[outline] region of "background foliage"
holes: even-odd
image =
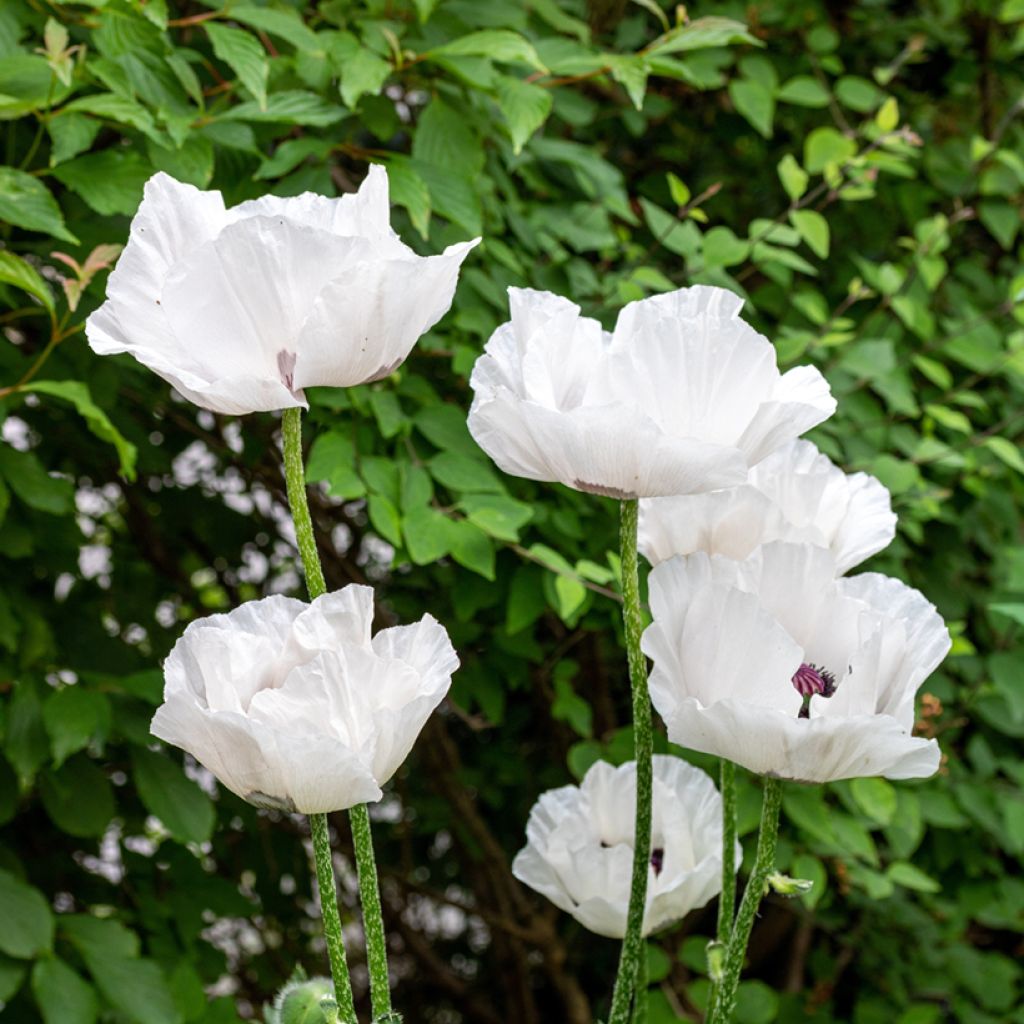
[[[826,371],[841,407],[814,439],[843,466],[871,470],[891,488],[901,517],[898,541],[871,565],[919,585],[954,625],[955,653],[927,685],[919,731],[939,737],[948,758],[939,777],[919,785],[873,781],[786,789],[781,866],[817,882],[809,899],[766,903],[741,996],[740,1020],[923,1024],[1021,1021],[1024,821],[1024,539],[1021,535],[1024,326],[1020,228],[1024,157],[1021,0],[859,0],[700,5],[686,29],[656,0],[325,0],[317,4],[8,1],[0,6],[0,324],[0,559],[0,997],[4,1022],[222,1024],[254,1016],[299,960],[322,971],[303,822],[249,808],[147,735],[164,655],[189,619],[299,582],[284,502],[274,415],[233,420],[198,411],[129,359],[94,358],[79,327],[97,303],[147,176],[159,168],[237,201],[264,193],[351,191],[374,160],[391,171],[396,227],[425,253],[482,232],[450,314],[395,376],[369,387],[312,394],[309,465],[328,584],[371,580],[392,616],[406,621],[429,609],[448,626],[464,661],[451,694],[375,814],[399,1005],[410,1022],[591,1021],[605,1009],[617,944],[588,935],[511,879],[508,866],[537,793],[580,775],[594,759],[629,757],[628,693],[615,598],[615,506],[611,501],[501,477],[466,434],[467,374],[488,335],[506,316],[505,286],[522,283],[566,293],[606,320],[627,300],[701,281],[745,291],[748,316],[776,342],[782,364],[811,360]],[[698,1019],[712,907],[651,943],[652,1024]],[[336,817],[354,960],[360,959],[347,823]],[[742,830],[755,827],[757,788],[742,781]]]

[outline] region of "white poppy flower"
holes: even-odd
[[[622,498],[694,493],[743,484],[750,468],[780,446],[826,419],[836,408],[827,383],[816,368],[804,366],[779,374],[773,345],[737,316],[743,300],[721,288],[698,286],[631,303],[621,311],[613,335],[603,331],[598,321],[581,317],[579,307],[551,293],[509,288],[511,320],[496,330],[474,368],[470,382],[475,394],[467,425],[477,442],[506,473],[536,480],[558,481],[576,489]]]
[[[615,767],[599,760],[588,771],[579,786],[567,786],[543,793],[531,811],[527,826],[527,845],[517,855],[511,868],[515,877],[541,894],[593,932],[617,939],[625,935],[634,849],[636,793],[636,762]],[[709,775],[677,757],[656,754],[653,760],[652,848],[643,933],[650,933],[705,905],[721,889],[722,851],[722,800]],[[743,853],[737,842],[737,867]]]
[[[895,536],[896,521],[888,491],[876,478],[861,472],[847,475],[810,442],[797,439],[774,452],[751,469],[745,485],[702,494],[643,499],[640,503],[638,547],[653,565],[672,557],[702,551],[742,561],[759,545],[775,540],[806,542],[831,549],[839,575],[885,548]]]
[[[382,786],[404,761],[424,724],[449,689],[451,674],[460,664],[444,628],[428,614],[414,624],[384,629],[371,638],[374,593],[370,587],[351,585],[307,603],[277,595],[249,602],[227,614],[212,615],[189,625],[166,659],[164,702],[153,717],[152,734],[191,753],[230,790],[253,804],[310,814],[328,812],[380,799]]]
[[[86,335],[97,354],[130,353],[198,406],[236,415],[305,405],[304,387],[320,385],[346,387],[385,377],[404,361],[417,339],[444,315],[451,303],[461,262],[480,239],[448,247],[440,256],[419,257],[390,229],[387,173],[374,164],[357,193],[333,199],[310,193],[291,198],[268,196],[226,210],[219,191],[201,191],[159,172],[146,183],[144,198],[132,222],[129,241],[108,281],[106,302],[87,320]]]
[[[823,547],[774,542],[757,549],[743,563],[702,552],[666,560],[650,571],[649,590],[653,621],[643,635],[642,647],[654,662],[649,682],[652,702],[666,723],[669,739],[691,749],[716,754],[760,774],[811,782],[879,775],[894,779],[931,776],[938,768],[940,754],[936,741],[912,737],[915,692],[950,650],[950,637],[936,609],[920,593],[895,579],[872,573],[836,579],[834,557]]]

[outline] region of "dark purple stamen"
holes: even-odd
[[[663,868],[664,858],[664,848],[654,848],[651,853],[650,862],[656,876],[660,875]]]
[[[828,698],[834,694],[836,689],[836,679],[833,673],[812,663],[802,663],[791,679],[794,687],[803,697],[803,704],[798,716],[805,719],[810,717],[810,700],[812,696],[817,695]]]

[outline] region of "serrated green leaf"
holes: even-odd
[[[392,65],[364,46],[357,49],[351,58],[343,62],[340,91],[345,106],[354,108],[362,96],[368,94],[374,96],[379,95],[385,83],[393,70]]]
[[[523,62],[542,72],[547,71],[532,44],[523,36],[513,31],[505,29],[486,29],[474,32],[428,51],[427,56],[432,57],[441,55],[456,56],[460,55],[485,57],[499,62],[510,63]]]
[[[545,122],[551,112],[553,98],[549,90],[527,82],[507,76],[499,76],[497,88],[497,101],[508,126],[513,143],[513,151],[518,154],[526,142]]]
[[[664,35],[650,47],[650,51],[662,55],[679,52],[728,46],[743,43],[748,43],[760,46],[764,44],[750,33],[746,25],[732,19],[715,16],[709,16],[697,19]]]
[[[259,39],[244,30],[220,24],[214,21],[205,21],[203,26],[209,38],[215,55],[229,66],[264,111],[267,107],[267,85],[269,66],[266,52]]]
[[[151,167],[137,151],[120,146],[116,146],[78,157],[55,168],[53,175],[80,196],[92,209],[103,215],[133,215],[142,199],[144,185],[151,172]]]

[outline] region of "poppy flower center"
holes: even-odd
[[[663,868],[664,858],[664,849],[659,847],[652,850],[650,860],[650,862],[656,876],[659,876]]]
[[[802,663],[792,677],[792,683],[794,687],[803,697],[803,704],[799,713],[800,718],[809,718],[810,701],[812,696],[817,695],[827,698],[832,696],[836,689],[836,682],[835,675],[826,669],[810,663]]]

